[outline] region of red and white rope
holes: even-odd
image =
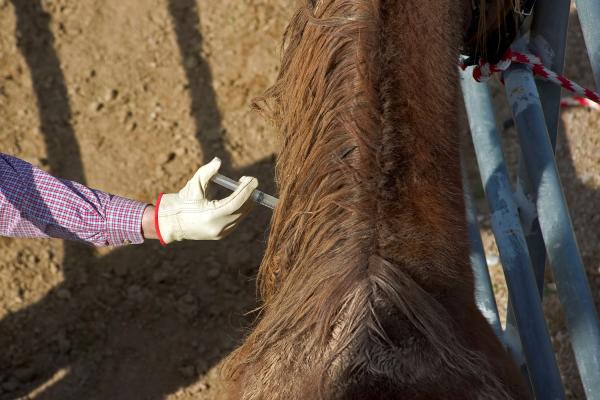
[[[600,109],[600,95],[596,92],[590,89],[583,87],[562,75],[554,72],[544,66],[540,58],[535,55],[517,52],[509,49],[498,63],[492,64],[486,62],[482,60],[477,64],[473,70],[473,78],[479,82],[485,82],[490,79],[493,74],[507,70],[512,63],[517,63],[529,66],[535,76],[540,78],[557,84],[576,95],[575,97],[561,100],[561,106],[584,106],[596,109]]]
[[[585,107],[596,110],[600,110],[600,104],[592,101],[584,97],[578,96],[572,96],[570,97],[563,97],[560,102],[560,106],[564,108],[569,107]]]

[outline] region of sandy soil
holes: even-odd
[[[0,151],[21,157],[56,174],[117,194],[152,202],[158,191],[178,191],[198,165],[216,155],[223,159],[227,176],[255,175],[267,192],[274,192],[273,159],[276,148],[273,130],[247,107],[252,97],[261,94],[277,74],[280,39],[295,0],[104,0],[0,0]],[[228,239],[214,243],[181,243],[163,249],[155,242],[123,248],[94,250],[82,245],[52,240],[17,240],[0,237],[0,399],[213,399],[215,394],[215,366],[238,342],[252,318],[245,314],[256,305],[254,278],[264,248],[270,212],[256,207],[248,221]],[[559,141],[559,166],[594,296],[600,298],[600,252],[596,206],[600,201],[600,142],[596,135],[600,113],[581,109],[563,111],[564,132]],[[567,387],[572,399],[583,399],[557,298],[549,275],[545,307]],[[568,75],[586,84],[593,84],[575,18],[571,26]],[[481,195],[482,231],[490,256],[495,252]],[[509,127],[504,133],[509,160],[514,164],[516,151],[515,132]],[[506,302],[500,265],[491,266],[501,305]]]

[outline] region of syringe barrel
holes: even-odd
[[[277,204],[278,199],[263,192],[258,190],[254,190],[251,197],[256,202],[260,204],[269,208],[274,209]],[[221,174],[216,174],[210,179],[215,183],[229,190],[233,191],[239,186],[239,182],[236,181]]]

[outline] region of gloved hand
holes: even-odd
[[[257,179],[250,177],[242,177],[238,188],[229,196],[220,200],[207,200],[206,191],[210,180],[218,171],[221,165],[221,159],[214,158],[211,162],[199,168],[193,177],[178,193],[170,194],[160,194],[157,201],[155,213],[155,221],[157,234],[163,245],[171,242],[185,239],[200,240],[219,240],[231,232],[250,209],[252,202],[249,198],[258,185]]]

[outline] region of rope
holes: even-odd
[[[592,101],[584,97],[578,96],[573,96],[571,97],[567,97],[561,98],[560,106],[564,108],[569,107],[585,107],[596,110],[600,110],[600,104]]]
[[[535,55],[517,52],[509,48],[505,54],[498,63],[493,64],[480,60],[473,70],[473,76],[476,81],[481,82],[485,82],[489,80],[494,73],[506,71],[512,63],[516,63],[526,65],[531,68],[534,75],[540,78],[559,85],[563,88],[575,94],[575,97],[562,99],[561,106],[584,106],[596,109],[600,109],[600,95],[596,92],[590,89],[583,87],[562,75],[554,72],[544,66],[540,58]],[[466,67],[461,65],[463,69]]]

